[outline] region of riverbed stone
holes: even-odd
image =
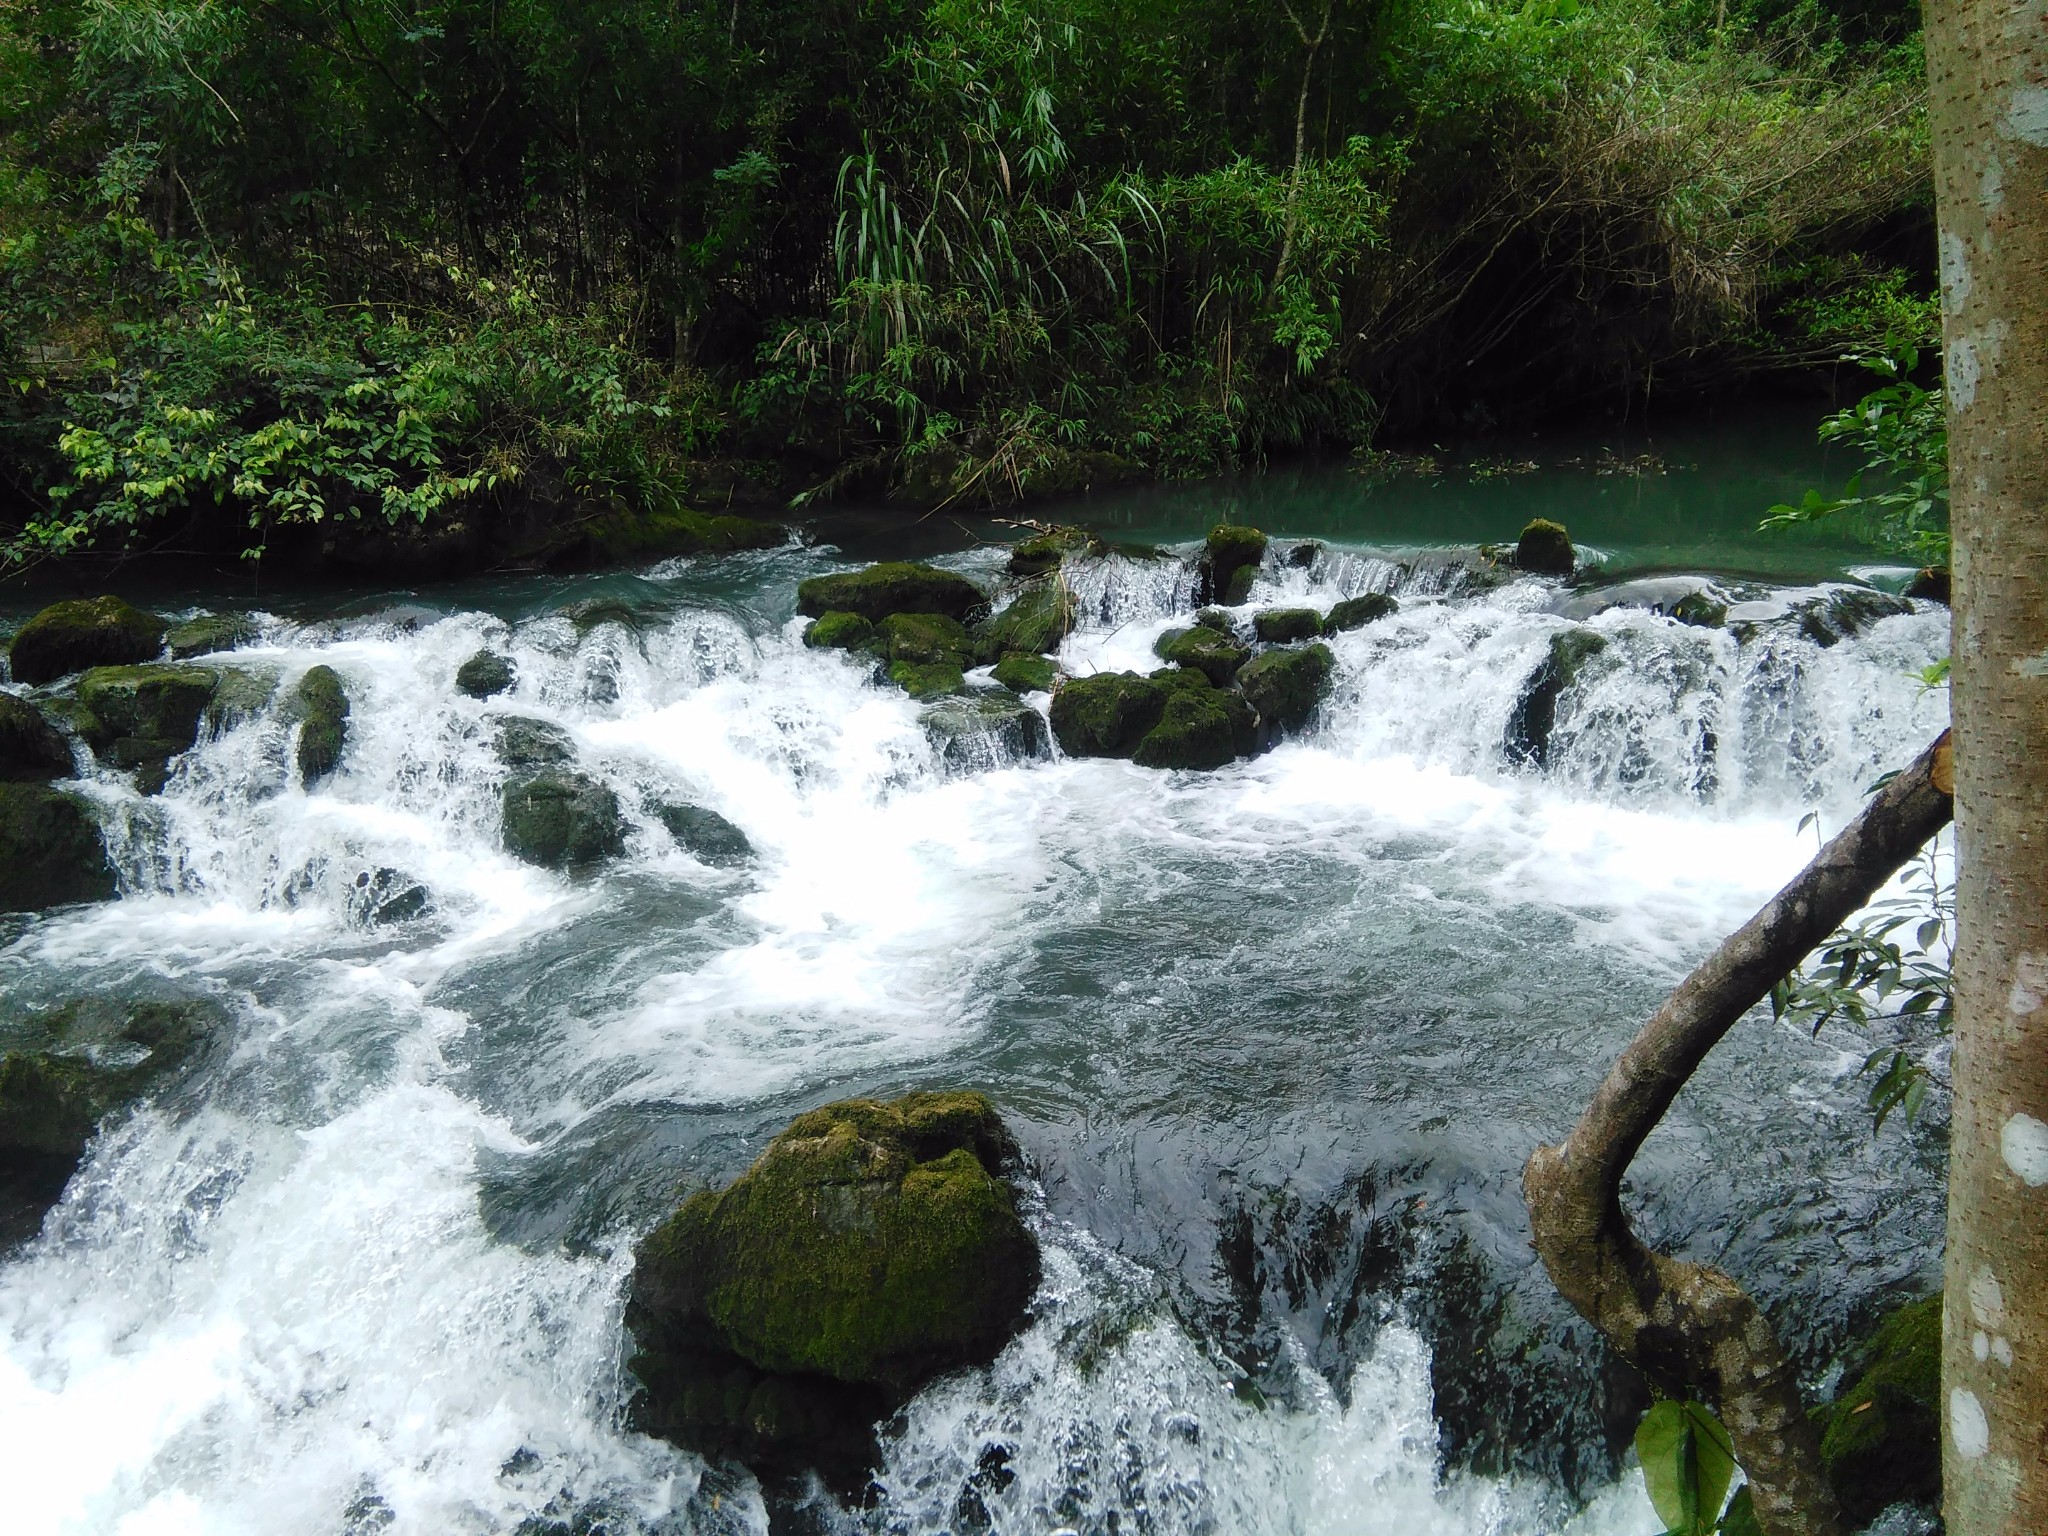
[[[487,647],[478,650],[465,659],[456,670],[454,681],[456,690],[479,701],[509,691],[516,683],[517,673],[511,658]]]
[[[758,1471],[791,1472],[815,1468],[840,1487],[856,1484],[874,1456],[873,1426],[938,1373],[990,1361],[1019,1327],[1039,1276],[1038,1252],[1002,1174],[1017,1159],[1015,1144],[986,1098],[974,1093],[914,1093],[894,1101],[850,1100],[801,1114],[727,1189],[694,1194],[638,1246],[626,1320],[638,1350],[631,1365],[646,1391],[637,1408],[641,1428],[699,1451],[743,1459]]]
[[[1005,688],[943,698],[922,712],[920,722],[943,763],[956,770],[977,771],[1050,756],[1051,735],[1044,715]]]
[[[1021,577],[1038,576],[1058,568],[1069,560],[1107,553],[1107,546],[1099,535],[1083,528],[1062,526],[1035,533],[1012,546],[1008,566],[1011,575]]]
[[[1569,577],[1576,567],[1576,551],[1565,525],[1538,517],[1524,526],[1515,548],[1514,563],[1518,569],[1529,573]]]
[[[1323,633],[1323,617],[1316,609],[1300,607],[1263,610],[1253,616],[1253,632],[1259,642],[1269,644],[1289,644],[1318,637]]]
[[[573,739],[564,728],[547,721],[524,716],[507,716],[498,723],[494,746],[496,755],[505,766],[512,769],[534,769],[564,765],[575,759],[576,749]]]
[[[1011,652],[998,659],[990,674],[995,682],[1019,693],[1046,692],[1052,689],[1059,675],[1057,664],[1047,656]]]
[[[296,755],[303,786],[309,791],[337,768],[345,745],[350,706],[344,684],[336,670],[323,664],[308,669],[293,692],[293,712],[301,723]]]
[[[57,1201],[103,1120],[160,1086],[190,1060],[222,1021],[217,1009],[202,1002],[114,1002],[89,998],[38,1014],[10,1033],[16,1042],[0,1056],[0,1246],[33,1237],[48,1209]]]
[[[1257,714],[1267,736],[1294,732],[1306,725],[1327,692],[1334,669],[1335,655],[1319,642],[1305,647],[1267,650],[1240,669],[1237,684]]]
[[[611,788],[587,774],[556,766],[514,776],[504,785],[501,796],[503,842],[508,852],[527,862],[557,871],[581,869],[624,852],[624,823],[617,797]]]
[[[890,663],[887,674],[891,681],[915,699],[933,698],[965,691],[964,667],[958,663],[945,661],[928,663],[899,661]]]
[[[851,612],[876,623],[893,614],[938,614],[964,624],[986,612],[987,600],[980,587],[958,574],[916,562],[885,562],[854,572],[828,574],[806,580],[798,587],[798,611],[807,617],[820,617],[829,612]]]
[[[1169,690],[1153,679],[1124,671],[1070,679],[1054,694],[1050,711],[1051,727],[1063,751],[1074,757],[1129,757],[1160,718]]]
[[[115,878],[96,819],[86,801],[76,795],[42,784],[0,783],[0,912],[38,911],[67,904],[108,900],[115,894]]]
[[[75,776],[75,769],[70,746],[64,737],[32,701],[0,691],[0,782],[42,782]]]
[[[425,885],[397,868],[382,866],[372,870],[358,871],[345,900],[351,917],[367,927],[382,927],[413,920],[426,914],[432,907],[431,894]]]
[[[1245,601],[1268,545],[1267,535],[1256,528],[1234,525],[1219,525],[1208,532],[1201,561],[1201,602],[1237,606]]]
[[[871,621],[857,614],[843,611],[834,611],[823,614],[808,624],[802,636],[804,645],[812,648],[856,650],[868,649],[876,645],[875,627]]]
[[[1371,592],[1341,601],[1334,605],[1325,619],[1324,628],[1326,633],[1336,633],[1354,630],[1397,613],[1400,605],[1396,598],[1387,593]]]
[[[1882,619],[1912,613],[1912,604],[1906,599],[1872,588],[1843,585],[1832,587],[1822,596],[1802,604],[1797,611],[1800,631],[1817,645],[1826,648],[1860,634]]]
[[[133,772],[137,786],[144,794],[156,794],[167,781],[171,760],[195,746],[201,723],[220,683],[217,670],[185,664],[153,663],[144,665],[94,668],[81,677],[77,688],[75,719],[80,733],[102,761]]]
[[[938,614],[892,614],[876,624],[875,632],[890,661],[922,665],[943,664],[963,668],[969,661],[975,644],[965,627],[953,619]]]
[[[275,697],[280,679],[279,671],[273,667],[234,667],[213,665],[216,681],[213,694],[206,707],[202,723],[206,729],[218,733],[255,718],[264,712]]]
[[[1546,656],[1530,674],[1510,715],[1504,736],[1503,752],[1510,763],[1546,767],[1548,762],[1559,697],[1577,680],[1587,661],[1607,649],[1607,637],[1590,629],[1574,627],[1553,633]]]
[[[975,655],[984,663],[993,661],[1006,652],[1047,653],[1056,649],[1074,629],[1077,608],[1071,593],[1063,581],[1056,576],[1037,580],[1023,587],[1006,607],[977,626],[974,635]]]
[[[1158,722],[1145,735],[1133,752],[1133,760],[1142,766],[1164,769],[1213,770],[1257,749],[1260,720],[1250,704],[1240,694],[1214,687],[1198,672],[1186,668],[1182,676],[1198,681],[1199,687],[1161,680],[1169,689]]]
[[[738,866],[751,858],[754,851],[750,841],[741,829],[722,815],[703,807],[681,802],[660,802],[651,807],[653,813],[679,846],[703,863],[716,867]]]
[[[139,610],[115,595],[53,603],[32,617],[15,636],[8,651],[13,680],[26,684],[41,684],[94,667],[131,665],[151,661],[161,655],[168,624],[162,617]]]
[[[1832,1404],[1814,1413],[1822,1429],[1821,1458],[1849,1522],[1860,1529],[1891,1504],[1905,1501],[1927,1506],[1939,1505],[1941,1491],[1940,1438],[1941,1292],[1893,1312],[1870,1340],[1859,1376]]]
[[[254,620],[244,614],[202,614],[171,625],[165,636],[165,646],[173,660],[182,660],[195,656],[230,651],[255,639],[260,631]]]
[[[1230,633],[1199,623],[1190,628],[1168,630],[1154,643],[1154,654],[1167,662],[1196,669],[1217,687],[1228,686],[1251,656],[1251,649],[1239,643]]]

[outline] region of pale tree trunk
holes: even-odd
[[[1925,15],[1936,167],[1954,521],[1953,701],[1958,871],[1956,1031],[1942,1379],[1944,1504],[1949,1536],[2039,1536],[2048,1530],[2048,5],[2042,0],[1928,0]]]

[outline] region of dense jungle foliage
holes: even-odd
[[[1443,434],[1908,346],[1929,336],[1932,235],[1917,8],[1882,0],[717,0],[18,0],[0,20],[0,535],[10,561],[127,545],[264,549],[319,524],[412,530],[633,516],[851,492],[985,503],[1123,477],[1207,472],[1296,446],[1364,447],[1381,428]]]

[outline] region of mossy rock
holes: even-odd
[[[958,574],[915,562],[885,562],[855,572],[835,573],[805,580],[798,587],[798,610],[804,616],[819,617],[829,612],[851,612],[876,623],[895,613],[937,614],[965,624],[979,618],[987,609],[987,599],[979,587]]]
[[[1569,577],[1576,567],[1576,551],[1566,528],[1555,521],[1539,518],[1530,521],[1521,532],[1515,549],[1514,562],[1519,569],[1529,573]]]
[[[1861,633],[1880,620],[1913,612],[1912,604],[1904,598],[1870,588],[1842,586],[1830,590],[1824,597],[1803,603],[1797,611],[1800,632],[1820,647],[1827,648]]]
[[[1165,661],[1198,670],[1216,687],[1228,686],[1251,656],[1251,651],[1226,631],[1198,623],[1192,628],[1167,630],[1154,643],[1154,653]]]
[[[1310,608],[1265,609],[1253,616],[1253,630],[1258,642],[1269,644],[1289,644],[1316,638],[1323,633],[1323,617],[1318,611]]]
[[[95,667],[131,665],[150,661],[162,654],[167,620],[135,608],[116,596],[58,602],[38,612],[15,636],[10,647],[10,669],[15,682],[38,685]]]
[[[1107,553],[1107,546],[1099,535],[1082,528],[1062,526],[1032,535],[1012,545],[1008,566],[1011,576],[1032,577],[1057,569],[1069,559],[1101,555]]]
[[[1243,666],[1236,681],[1245,698],[1257,712],[1263,731],[1269,736],[1297,731],[1306,725],[1326,694],[1334,669],[1334,656],[1327,646],[1317,642],[1306,647],[1269,650]]]
[[[1940,1437],[1940,1370],[1943,1295],[1937,1293],[1894,1312],[1872,1337],[1861,1374],[1832,1404],[1814,1413],[1822,1428],[1822,1461],[1849,1521],[1860,1528],[1891,1504],[1904,1501],[1937,1507],[1941,1494]]]
[[[1200,679],[1201,687],[1171,686],[1158,722],[1139,742],[1132,759],[1142,766],[1165,769],[1211,770],[1257,749],[1260,722],[1251,705],[1239,694],[1212,687],[1198,672],[1185,674]]]
[[[680,507],[634,511],[620,510],[587,524],[580,541],[554,558],[556,564],[628,564],[681,556],[774,548],[788,541],[788,530],[779,524],[744,517],[708,514]]]
[[[293,694],[293,712],[301,723],[296,754],[303,786],[309,791],[337,768],[345,746],[350,705],[341,677],[330,666],[316,665],[303,675]]]
[[[877,641],[890,661],[922,665],[940,664],[963,668],[968,663],[975,646],[965,627],[953,619],[938,614],[894,614],[886,617],[874,627]]]
[[[1035,581],[1021,589],[1006,607],[977,626],[974,634],[975,656],[984,663],[994,661],[1006,652],[1047,653],[1056,649],[1074,629],[1077,613],[1072,593],[1057,576]]]
[[[1374,592],[1343,600],[1334,605],[1324,621],[1325,632],[1333,634],[1357,629],[1399,612],[1399,601],[1390,594]]]
[[[453,683],[459,692],[478,700],[488,699],[511,689],[516,684],[516,669],[511,659],[489,648],[481,648],[465,659],[456,670]]]
[[[1207,607],[1198,610],[1194,616],[1195,625],[1235,637],[1237,630],[1232,615],[1220,608]]]
[[[1233,525],[1219,525],[1208,532],[1201,561],[1201,602],[1237,606],[1245,600],[1268,545],[1267,536],[1259,529]]]
[[[638,1348],[632,1367],[647,1390],[638,1410],[642,1428],[713,1455],[737,1455],[763,1471],[816,1467],[844,1486],[873,1455],[872,1425],[940,1372],[990,1361],[1016,1331],[1039,1278],[1038,1250],[999,1174],[1016,1157],[1015,1145],[986,1099],[974,1093],[918,1093],[895,1101],[851,1100],[805,1113],[774,1139],[749,1170],[722,1192],[699,1192],[650,1234],[637,1250],[626,1318]]]
[[[921,713],[920,721],[944,764],[957,771],[982,771],[1050,755],[1050,735],[1044,715],[1008,691],[988,691],[941,699]]]
[[[42,782],[74,776],[75,769],[70,746],[64,737],[31,701],[0,691],[0,782]]]
[[[824,613],[808,625],[803,634],[803,644],[813,648],[859,650],[878,648],[875,627],[871,621],[857,614],[841,611]]]
[[[0,1055],[0,1244],[9,1245],[35,1235],[46,1211],[57,1201],[102,1121],[155,1088],[186,1064],[221,1022],[218,1011],[206,1003],[117,1003],[85,999],[32,1017],[17,1032],[21,1042]]]
[[[165,645],[172,659],[181,660],[196,656],[230,651],[255,639],[259,632],[257,624],[245,614],[205,614],[176,623],[166,632]]]
[[[1553,634],[1546,657],[1530,675],[1508,720],[1502,750],[1511,763],[1547,767],[1560,696],[1575,683],[1588,660],[1607,649],[1607,637],[1589,629],[1571,628]]]
[[[1903,594],[1906,598],[1930,601],[1946,606],[1951,602],[1952,587],[1951,572],[1947,567],[1929,567],[1919,570],[1905,588]]]
[[[571,762],[577,754],[573,739],[565,729],[550,722],[523,716],[511,716],[499,721],[494,747],[497,756],[506,767],[517,770],[560,766]]]
[[[75,718],[80,733],[101,760],[134,773],[138,788],[145,794],[156,794],[167,780],[171,760],[195,746],[200,727],[220,683],[219,671],[185,664],[156,663],[143,665],[93,668],[80,679],[77,689]]]
[[[1701,588],[1678,597],[1670,606],[1669,616],[1688,626],[1719,629],[1726,623],[1729,605],[1708,588]]]
[[[524,861],[554,870],[577,870],[624,852],[624,824],[616,794],[606,785],[585,774],[562,768],[545,768],[535,772],[516,775],[504,785],[501,795],[502,832],[505,849]]]
[[[1062,750],[1070,756],[1128,758],[1159,720],[1170,690],[1156,680],[1122,671],[1070,679],[1054,694],[1050,710],[1050,724]]]
[[[87,803],[79,797],[41,784],[0,783],[0,912],[38,911],[67,904],[108,900],[115,894],[116,883],[99,827]]]
[[[207,729],[217,733],[258,717],[269,707],[277,692],[279,673],[274,669],[217,666],[213,668],[216,678],[215,689],[203,715],[203,724]]]
[[[1049,657],[1013,652],[999,658],[990,675],[996,683],[1020,693],[1051,691],[1059,675],[1058,667]]]
[[[743,831],[726,818],[708,809],[684,803],[659,803],[652,807],[653,814],[680,847],[704,864],[720,867],[742,864],[753,856],[753,847]]]
[[[934,698],[965,691],[964,671],[960,665],[946,662],[924,663],[900,661],[889,664],[887,676],[914,699]]]

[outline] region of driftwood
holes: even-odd
[[[1617,1059],[1564,1144],[1537,1148],[1525,1168],[1524,1185],[1537,1251],[1560,1293],[1661,1390],[1714,1404],[1751,1485],[1757,1519],[1767,1536],[1838,1536],[1841,1526],[1834,1495],[1821,1471],[1817,1435],[1806,1416],[1795,1377],[1760,1307],[1728,1274],[1651,1251],[1633,1233],[1620,1202],[1620,1181],[1638,1149],[1712,1047],[1802,959],[1859,908],[1951,818],[1953,781],[1947,732],[1913,764],[1889,782],[1804,870],[1679,986]]]

